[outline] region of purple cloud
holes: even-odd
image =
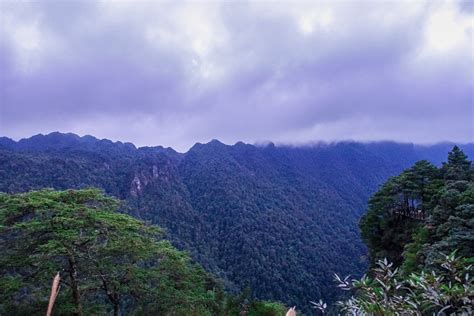
[[[134,142],[138,145],[164,144],[184,151],[195,142],[218,138],[230,144],[237,141],[258,142],[266,140],[295,143],[323,140],[374,140],[387,139],[425,143],[446,140],[466,142],[474,140],[473,93],[474,88],[473,15],[469,2],[343,2],[291,3],[273,2],[217,3],[91,2],[68,2],[48,1],[29,3],[4,0],[1,4],[0,53],[0,134],[16,138],[58,130]]]

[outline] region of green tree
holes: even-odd
[[[60,191],[45,190],[14,195],[0,194],[0,250],[2,254],[0,265],[0,293],[2,297],[0,304],[0,314],[39,313],[45,310],[50,281],[58,270],[62,277],[62,286],[55,308],[55,313],[76,315],[112,312],[118,316],[123,308],[129,313],[140,310],[152,313],[165,313],[205,315],[210,314],[215,300],[213,293],[216,283],[203,269],[191,263],[188,256],[172,247],[166,240],[161,240],[162,234],[160,229],[118,212],[119,202],[94,189]]]
[[[372,267],[377,260],[386,258],[397,266],[404,264],[405,272],[411,272],[427,264],[432,264],[435,259],[439,259],[439,252],[449,252],[453,249],[459,249],[459,255],[468,256],[474,252],[474,227],[472,221],[474,214],[474,188],[472,165],[465,154],[456,145],[448,155],[448,161],[439,169],[426,161],[420,161],[397,176],[389,179],[369,201],[368,210],[361,220],[360,225],[362,238],[368,246]]]
[[[471,180],[473,175],[472,162],[468,160],[467,156],[458,146],[454,146],[451,152],[448,153],[448,162],[443,164],[442,170],[444,175],[445,180]]]

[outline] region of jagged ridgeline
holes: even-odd
[[[368,246],[372,265],[378,260],[386,258],[397,266],[406,274],[420,270],[434,268],[436,261],[456,250],[456,255],[466,258],[474,257],[474,170],[471,162],[463,151],[456,145],[447,157],[447,162],[438,167],[425,160],[420,161],[404,171],[399,175],[388,180],[376,194],[370,199],[368,211],[361,220],[361,226],[362,235]]]
[[[391,176],[396,175],[420,159],[426,159],[438,166],[445,158],[452,145],[419,146],[393,143],[341,143],[300,147],[275,146],[271,144],[263,146],[255,146],[239,143],[229,147],[215,140],[207,144],[197,144],[183,155],[169,148],[155,147],[136,148],[130,144],[66,134],[54,133],[46,136],[40,135],[17,142],[4,138],[0,140],[0,191],[15,193],[48,187],[58,189],[95,187],[104,189],[107,194],[126,201],[125,211],[137,218],[149,221],[166,229],[167,235],[178,248],[188,250],[191,256],[208,270],[224,280],[227,288],[238,291],[250,286],[254,295],[262,299],[277,300],[304,308],[315,298],[322,298],[330,302],[339,294],[332,279],[332,273],[358,275],[367,270],[366,249],[360,237],[358,225],[360,217],[367,208],[367,199]],[[461,146],[465,152],[472,156],[474,145]]]

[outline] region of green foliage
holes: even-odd
[[[255,146],[238,143],[233,146],[227,146],[216,141],[206,144],[197,144],[186,153],[182,154],[161,147],[135,148],[130,144],[115,143],[105,140],[56,133],[48,135],[40,135],[17,142],[0,142],[0,191],[13,193],[49,187],[60,190],[74,188],[97,187],[126,202],[122,209],[135,217],[166,228],[167,236],[177,248],[187,250],[195,260],[224,281],[225,288],[237,293],[249,285],[253,290],[250,298],[281,301],[308,310],[308,301],[314,297],[321,297],[333,302],[339,293],[332,285],[331,273],[360,275],[367,269],[366,248],[360,239],[357,224],[370,196],[383,181],[420,159],[427,158],[438,164],[449,150],[446,144],[426,147],[407,144],[383,143],[359,144],[350,142],[297,148],[280,146]],[[409,240],[396,233],[402,228],[387,222],[376,229],[393,229],[399,240],[392,243],[388,237],[383,242],[398,245],[397,254]]]
[[[443,164],[443,168],[442,169],[444,178],[447,180],[472,180],[473,175],[472,162],[467,159],[467,155],[457,146],[454,146],[452,150],[448,155],[448,162]]]
[[[276,302],[260,301],[258,301],[251,304],[247,315],[250,316],[281,316],[285,314],[287,310],[287,309],[282,303]]]
[[[340,288],[354,292],[355,296],[340,303],[343,311],[349,315],[408,315],[444,314],[471,315],[474,311],[474,287],[471,275],[474,250],[474,170],[471,163],[456,145],[448,155],[448,162],[438,169],[424,162],[419,162],[398,176],[391,179],[370,199],[368,212],[361,221],[361,233],[369,248],[373,268],[370,272],[371,277],[364,276],[361,280],[337,279]],[[314,303],[315,308],[324,311],[320,303]],[[442,254],[452,252],[453,248],[457,250],[448,256]],[[395,262],[381,260],[384,256]]]
[[[424,246],[429,240],[429,229],[425,226],[421,226],[414,234],[413,241],[405,246],[405,249],[403,254],[404,258],[401,268],[406,274],[414,272],[418,270],[424,263],[421,258],[420,254]]]
[[[374,277],[364,277],[359,280],[342,279],[337,276],[338,286],[343,290],[355,292],[356,295],[347,300],[339,302],[342,312],[347,315],[445,315],[471,315],[474,311],[474,283],[471,275],[472,267],[468,260],[457,257],[453,254],[445,257],[439,264],[440,272],[436,272],[413,274],[404,279],[400,274],[399,270],[386,260],[377,261],[377,266],[373,271]]]
[[[154,226],[149,226],[127,215],[117,213],[118,201],[105,196],[98,189],[54,191],[45,190],[13,195],[0,194],[0,250],[2,254],[0,261],[1,274],[0,281],[1,295],[0,314],[42,313],[46,307],[51,280],[57,271],[61,273],[62,285],[55,308],[56,314],[94,314],[112,312],[117,316],[121,311],[128,313],[144,312],[153,314],[198,315],[212,314],[213,305],[220,304],[215,300],[214,291],[217,286],[214,280],[198,266],[192,263],[186,254],[173,248],[168,241],[160,240],[161,230]]]
[[[411,168],[406,170],[398,176],[390,179],[369,201],[369,207],[360,224],[362,236],[368,246],[372,264],[383,258],[387,258],[396,265],[403,265],[403,271],[408,273],[424,267],[433,265],[436,259],[440,259],[440,253],[449,252],[453,249],[458,249],[460,256],[471,256],[474,252],[474,224],[472,220],[474,216],[474,194],[473,167],[467,157],[456,145],[448,155],[448,162],[438,169],[422,161],[417,163]],[[416,219],[416,214],[422,214]]]
[[[424,218],[431,207],[431,201],[441,184],[438,169],[426,161],[420,161],[399,175],[388,180],[382,187],[369,201],[369,207],[360,224],[362,238],[368,246],[372,265],[377,259],[386,258],[398,265],[403,261],[402,253],[406,245],[412,242],[412,234],[420,228],[421,222],[416,220],[407,220],[410,215]]]

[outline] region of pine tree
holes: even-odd
[[[61,275],[62,287],[55,305],[55,313],[82,315],[112,313],[119,316],[123,307],[128,313],[163,314],[173,311],[176,315],[193,314],[210,314],[211,306],[215,303],[212,290],[216,283],[199,267],[191,263],[188,256],[172,247],[166,240],[160,240],[163,232],[157,227],[148,225],[127,215],[117,212],[119,202],[94,189],[82,190],[55,191],[45,190],[16,195],[0,194],[0,286],[0,314],[16,314],[41,313],[46,310],[50,280],[58,271]]]
[[[442,170],[444,174],[444,178],[447,180],[464,180],[468,181],[472,179],[473,175],[472,162],[468,160],[467,156],[458,146],[454,146],[451,152],[448,153],[448,162],[443,164]]]

